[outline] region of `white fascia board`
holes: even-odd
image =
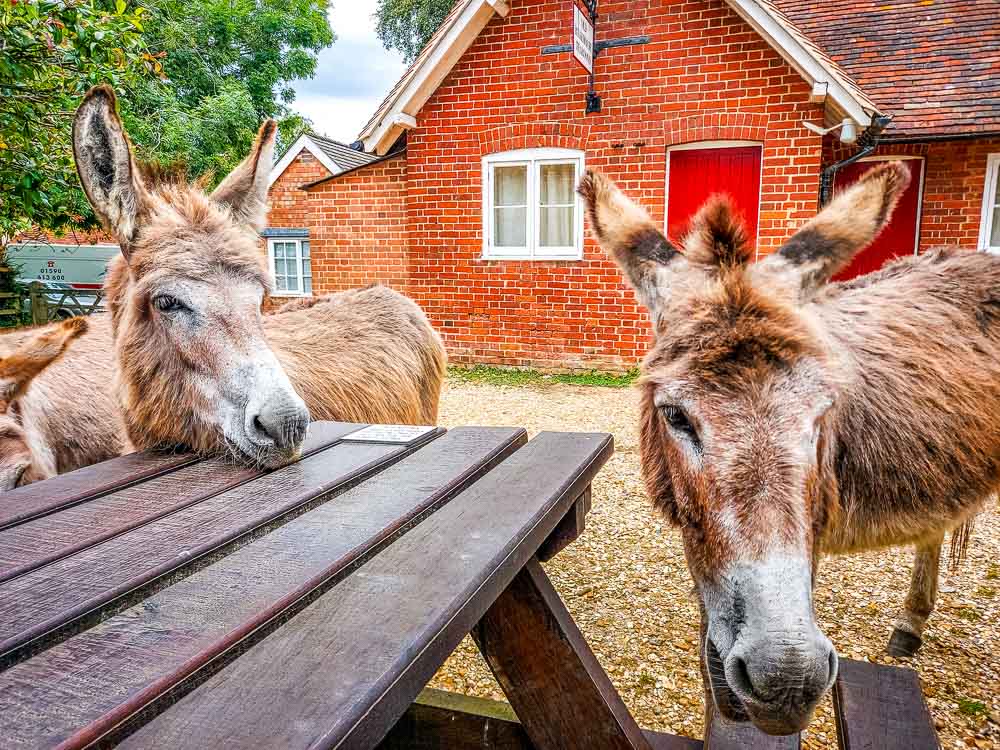
[[[871,115],[853,93],[806,47],[755,0],[727,0],[728,4],[748,23],[812,86],[819,82],[828,84],[828,97],[863,129],[871,124]]]
[[[426,102],[491,19],[495,13],[505,17],[509,11],[509,6],[498,0],[472,0],[460,13],[427,57],[413,73],[397,94],[380,121],[372,128],[361,134],[365,149],[380,156],[385,155],[409,123],[415,126],[415,117]]]
[[[268,187],[270,187],[291,164],[303,149],[307,150],[328,170],[334,175],[344,171],[305,133],[299,137],[272,168],[269,176]]]

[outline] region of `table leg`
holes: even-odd
[[[650,750],[650,746],[583,637],[537,560],[533,558],[491,607],[473,630],[473,637],[535,747],[539,750],[578,750],[582,748],[601,748],[605,750]]]

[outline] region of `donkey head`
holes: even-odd
[[[825,429],[839,394],[836,357],[810,311],[809,297],[879,233],[907,182],[907,171],[897,164],[874,170],[801,229],[777,254],[753,266],[743,226],[725,198],[712,198],[696,216],[682,252],[670,244],[645,213],[604,177],[591,171],[580,184],[593,231],[604,248],[613,256],[654,320],[655,343],[643,363],[641,445],[644,480],[653,503],[682,531],[688,564],[698,592],[706,626],[702,665],[721,715],[731,720],[751,720],[767,733],[788,734],[805,727],[816,704],[834,680],[838,662],[833,646],[813,620],[812,581],[820,540],[838,505],[832,438]]]
[[[267,181],[277,127],[272,120],[263,124],[251,153],[210,195],[185,181],[157,179],[137,167],[117,113],[114,92],[104,86],[90,90],[76,113],[73,136],[75,160],[82,185],[98,217],[118,238],[123,254],[109,269],[107,288],[118,368],[118,392],[130,441],[139,449],[183,445],[201,452],[229,452],[242,461],[271,467],[289,461],[301,448],[309,415],[265,338],[261,320],[261,302],[269,283],[256,232],[265,226]]]
[[[26,393],[32,380],[60,357],[72,341],[87,330],[87,320],[77,317],[41,331],[20,344],[14,351],[0,359],[0,492],[53,476],[57,472],[52,457],[40,446],[36,445],[30,432],[30,425],[23,424],[18,402]]]

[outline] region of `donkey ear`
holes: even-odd
[[[116,98],[112,89],[104,84],[93,88],[87,93],[76,113],[73,126],[73,146],[75,161],[80,180],[89,201],[104,225],[119,238],[124,256],[128,258],[129,246],[135,237],[138,222],[149,206],[149,198],[133,158],[128,140],[116,111]]]
[[[268,210],[267,200],[268,176],[271,170],[277,127],[275,120],[267,120],[261,127],[254,145],[249,156],[228,175],[213,192],[211,197],[216,201],[230,207],[238,221],[244,222],[259,231],[265,228]]]
[[[842,192],[815,217],[808,222],[784,244],[778,253],[764,261],[768,267],[783,272],[790,272],[796,275],[803,291],[812,291],[849,265],[854,256],[873,241],[890,221],[894,208],[910,183],[910,172],[903,163],[898,161],[884,164],[871,169],[856,183]]]
[[[5,407],[22,395],[32,380],[62,355],[72,340],[87,332],[88,323],[85,317],[73,317],[54,327],[47,329],[24,342],[10,355],[0,359],[0,401]]]
[[[589,170],[578,185],[578,191],[585,203],[591,228],[602,247],[612,256],[635,291],[638,299],[658,319],[677,274],[688,267],[688,262],[657,228],[645,210],[626,197],[613,182],[599,172]]]

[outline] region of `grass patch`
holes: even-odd
[[[544,374],[534,370],[524,369],[508,369],[479,365],[470,368],[460,367],[449,367],[449,377],[462,382],[506,386],[543,386],[557,384],[621,388],[631,386],[638,377],[638,368],[621,375],[592,371],[583,373],[563,374]]]
[[[990,563],[988,567],[986,576],[984,577],[988,580],[1000,580],[1000,566],[994,563]]]
[[[956,610],[955,613],[960,617],[968,621],[975,622],[979,621],[981,617],[980,613],[976,610],[970,607],[963,607]]]
[[[987,586],[981,586],[976,590],[975,595],[979,597],[984,597],[991,598],[995,596],[997,592],[994,588]]]
[[[986,714],[987,708],[985,704],[976,700],[969,700],[960,698],[958,701],[959,712],[968,716],[980,716]]]

